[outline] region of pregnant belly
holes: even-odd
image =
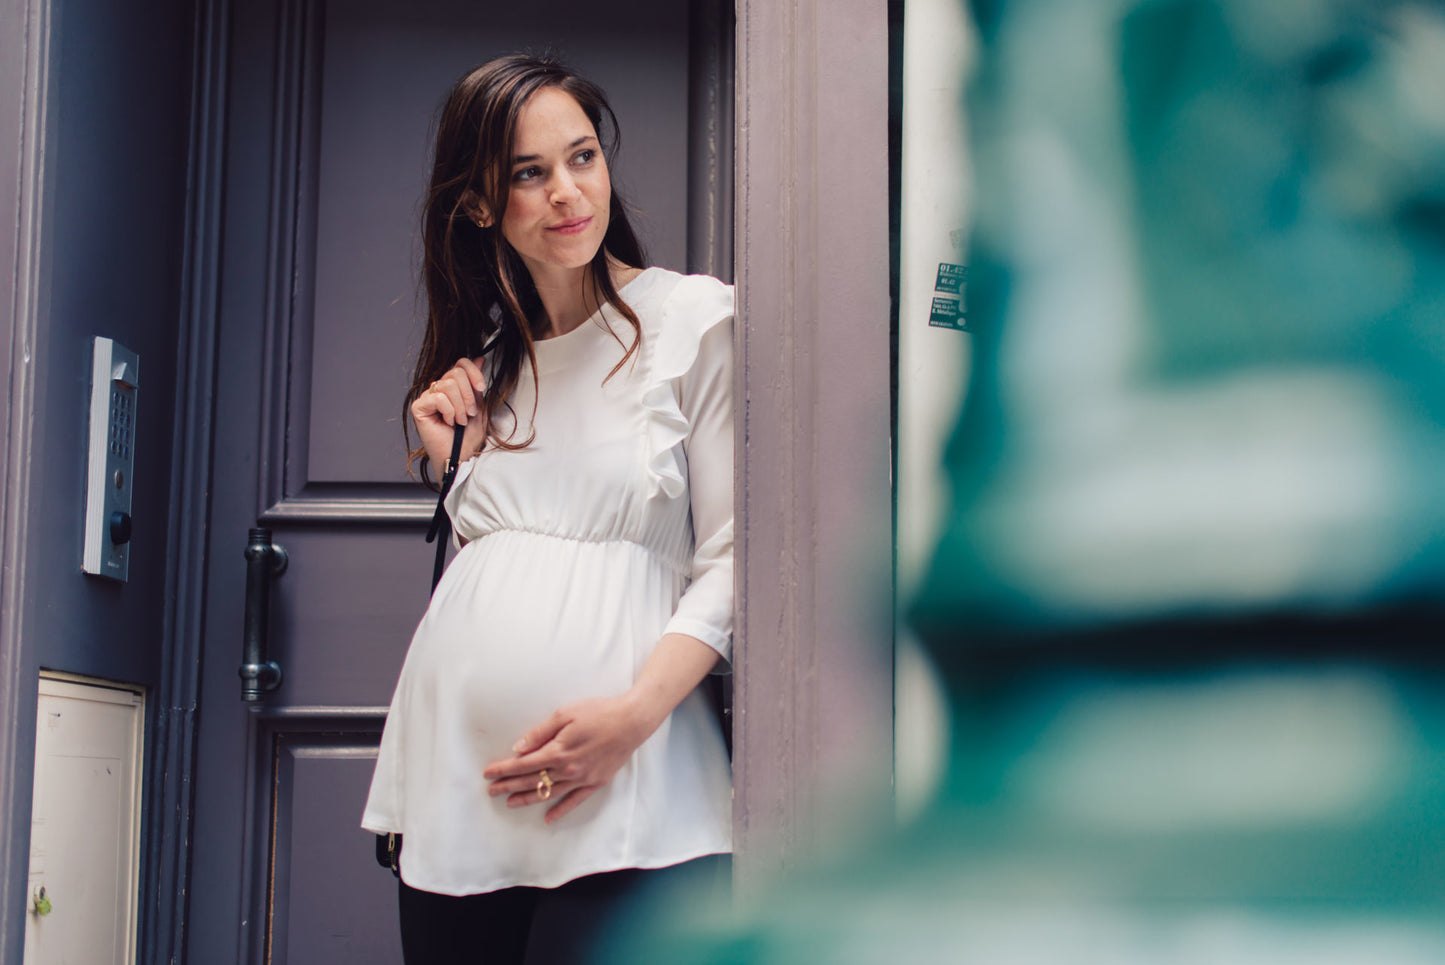
[[[620,695],[628,688],[659,637],[675,603],[676,577],[643,548],[627,542],[590,542],[506,531],[465,546],[448,570],[413,640],[407,671],[417,699],[433,700],[437,718],[465,728],[489,759],[507,755],[513,742],[565,704],[587,697]]]

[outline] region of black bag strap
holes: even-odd
[[[450,520],[445,508],[445,500],[455,479],[460,461],[465,426],[458,424],[454,427],[453,443],[450,457],[445,465],[436,507],[426,538],[427,543],[437,542],[431,588],[433,593],[444,571],[447,539],[438,539],[444,529],[450,533]]]
[[[450,458],[444,468],[436,508],[426,538],[426,543],[437,542],[431,588],[433,593],[445,568],[445,552],[447,540],[438,538],[445,529],[450,530],[450,521],[444,503],[455,479],[460,461],[465,427],[459,423],[455,427]],[[486,339],[479,353],[483,358],[487,356],[501,343],[503,331],[500,325]],[[478,452],[485,448],[485,437]]]
[[[455,479],[460,461],[465,427],[458,423],[455,427],[450,458],[444,468],[437,504],[426,538],[426,543],[437,542],[431,588],[434,592],[444,570],[447,539],[438,539],[444,529],[450,531],[450,521],[444,503]],[[486,357],[500,344],[503,329],[499,326],[486,340],[480,351],[481,356]],[[485,438],[479,451],[485,447]]]

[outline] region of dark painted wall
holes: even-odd
[[[102,0],[64,0],[56,5],[55,90],[47,201],[50,250],[49,306],[37,344],[36,459],[40,485],[32,491],[28,599],[36,654],[41,666],[154,685],[159,673],[175,377],[175,339],[181,275],[189,72],[190,18],[179,0],[147,3],[144,8]],[[112,337],[140,355],[141,382],[137,404],[134,528],[128,585],[80,573],[84,513],[91,337]]]
[[[175,387],[177,314],[181,290],[192,12],[183,0],[150,0],[143,4],[96,0],[54,0],[50,5],[48,113],[42,139],[39,314],[28,363],[33,374],[33,446],[29,452],[22,594],[3,601],[20,620],[19,638],[2,657],[10,687],[0,707],[13,740],[9,765],[0,782],[10,816],[4,871],[8,895],[24,894],[27,860],[37,672],[43,667],[144,684],[153,691],[160,681]],[[95,334],[116,339],[140,355],[130,583],[124,585],[81,574],[91,347]],[[9,900],[0,914],[0,961],[19,961],[25,910]],[[21,175],[9,163],[19,150],[16,133],[5,131],[4,191],[11,195]],[[24,19],[5,18],[3,50],[23,50]],[[0,337],[9,346],[26,323],[6,312]],[[6,4],[6,12],[20,14],[24,4]],[[14,96],[6,92],[6,117]]]

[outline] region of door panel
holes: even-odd
[[[334,714],[301,714],[268,717],[261,726],[264,738],[259,747],[268,765],[270,808],[266,833],[258,837],[275,848],[268,856],[262,890],[268,894],[263,942],[270,962],[303,965],[314,963],[401,962],[394,908],[377,918],[377,908],[386,901],[358,901],[358,894],[390,893],[396,887],[393,877],[374,864],[374,838],[349,819],[368,788],[373,764],[377,719],[362,717],[347,721]]]
[[[407,644],[426,601],[431,549],[421,539],[433,498],[406,477],[400,418],[410,363],[420,342],[417,227],[432,119],[449,82],[467,67],[505,51],[549,44],[607,89],[624,127],[626,147],[613,179],[629,193],[654,262],[681,269],[687,264],[689,197],[697,208],[698,184],[720,184],[714,154],[694,148],[689,103],[719,103],[689,90],[690,64],[688,5],[656,0],[616,7],[574,0],[548,5],[545,22],[530,8],[452,0],[347,0],[260,0],[232,6],[215,410],[205,630],[188,955],[189,962],[396,962],[395,881],[372,862],[370,837],[357,828],[384,715]],[[284,669],[284,683],[259,706],[241,704],[239,677],[247,530],[269,525],[290,559],[271,590],[270,655]]]
[[[277,524],[275,539],[285,547],[289,560],[286,572],[273,584],[270,657],[282,665],[285,676],[282,688],[266,702],[272,706],[383,706],[389,703],[407,643],[426,604],[434,549],[423,541],[421,527],[368,524]]]

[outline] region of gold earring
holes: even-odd
[[[487,224],[485,220],[480,218],[475,222],[479,228],[486,228]]]

